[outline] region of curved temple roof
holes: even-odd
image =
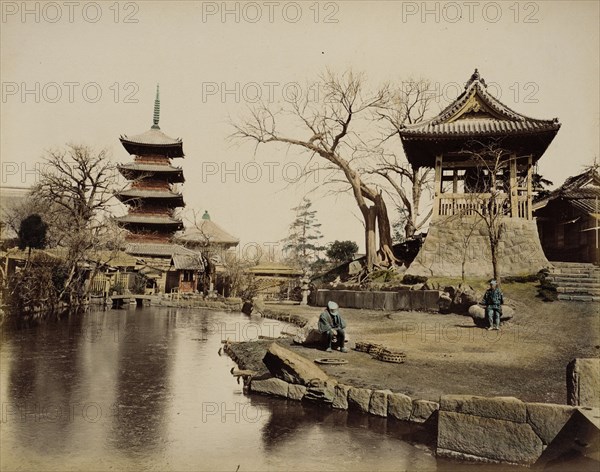
[[[120,140],[124,147],[131,154],[144,155],[160,153],[172,158],[177,157],[184,157],[181,138],[172,138],[160,130],[159,124],[160,109],[159,88],[157,85],[157,89],[154,108],[153,123],[152,128],[143,133],[129,137],[125,135],[120,136]]]
[[[434,146],[423,143],[425,141],[455,140],[464,143],[467,139],[496,138],[507,138],[513,147],[531,148],[531,152],[536,159],[541,156],[560,128],[559,118],[549,119],[536,119],[518,113],[506,106],[488,92],[486,84],[476,68],[462,94],[435,117],[425,122],[405,126],[399,130],[408,160],[413,164],[430,166],[435,156],[431,154],[439,152],[442,146]],[[419,140],[421,144],[414,142]],[[529,143],[524,142],[529,139]]]
[[[151,177],[155,179],[165,180],[172,183],[181,183],[185,182],[182,168],[168,165],[149,164],[131,163],[118,165],[117,167],[120,173],[126,178],[130,180],[133,180],[139,177]]]
[[[181,220],[174,218],[166,216],[156,216],[138,215],[134,215],[128,214],[128,215],[117,218],[117,221],[125,225],[135,224],[152,225],[159,225],[176,226],[182,229],[183,225]]]

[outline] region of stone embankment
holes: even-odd
[[[572,405],[526,403],[514,397],[486,397],[467,395],[442,395],[439,402],[412,398],[403,393],[342,384],[309,360],[277,343],[261,341],[257,343],[226,344],[225,350],[243,369],[254,368],[258,372],[244,380],[249,392],[318,404],[328,408],[340,409],[420,424],[437,434],[435,451],[438,456],[467,461],[516,464],[526,466],[551,463],[577,451],[580,457],[593,463],[600,460],[600,405],[597,373],[600,368],[600,359],[578,359],[569,366],[569,395]],[[257,348],[264,354],[262,370],[256,362]],[[254,365],[249,365],[250,352],[255,357]]]

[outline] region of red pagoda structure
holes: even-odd
[[[116,194],[117,198],[128,207],[128,214],[117,219],[118,224],[128,231],[126,252],[137,258],[139,270],[148,280],[146,288],[153,293],[198,292],[199,274],[206,270],[206,261],[200,253],[173,243],[174,234],[184,228],[182,220],[176,216],[175,211],[185,205],[182,194],[175,190],[174,185],[184,183],[182,168],[171,165],[171,159],[184,157],[182,140],[172,138],[161,131],[159,126],[160,108],[159,88],[157,87],[153,120],[153,124],[149,130],[139,135],[119,137],[122,145],[133,158],[133,162],[118,166],[119,171],[131,183],[127,189]]]
[[[171,159],[184,157],[182,140],[171,138],[161,131],[159,126],[160,108],[159,89],[157,85],[152,128],[144,133],[130,137],[125,135],[119,138],[123,146],[134,159],[133,163],[125,164],[118,167],[122,175],[131,182],[129,188],[117,194],[117,198],[129,208],[128,214],[117,219],[119,225],[129,231],[127,241],[139,243],[169,243],[175,232],[183,229],[182,220],[175,216],[175,209],[185,206],[182,194],[174,191],[173,185],[184,182],[183,169],[171,165]]]

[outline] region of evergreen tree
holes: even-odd
[[[342,263],[347,262],[352,260],[358,251],[358,245],[354,242],[349,240],[343,241],[339,241],[337,240],[331,243],[327,249],[326,254],[329,259],[338,263]]]
[[[321,225],[318,221],[316,215],[316,210],[311,210],[312,203],[309,199],[305,197],[300,204],[292,209],[295,213],[295,220],[290,224],[288,237],[283,240],[284,244],[284,250],[288,254],[288,258],[294,263],[300,266],[307,268],[319,260],[319,253],[325,249],[321,242],[323,237],[320,230]]]
[[[34,249],[40,249],[46,247],[46,241],[47,225],[43,220],[39,214],[32,214],[21,221],[18,233],[18,245],[19,249],[24,250],[25,248]]]

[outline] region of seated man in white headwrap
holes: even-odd
[[[335,335],[337,338],[337,348],[342,352],[347,352],[345,345],[345,330],[346,324],[339,312],[339,308],[338,304],[329,300],[326,310],[322,312],[319,319],[318,327],[320,333],[326,334],[327,338],[327,352],[332,352],[332,342]]]

